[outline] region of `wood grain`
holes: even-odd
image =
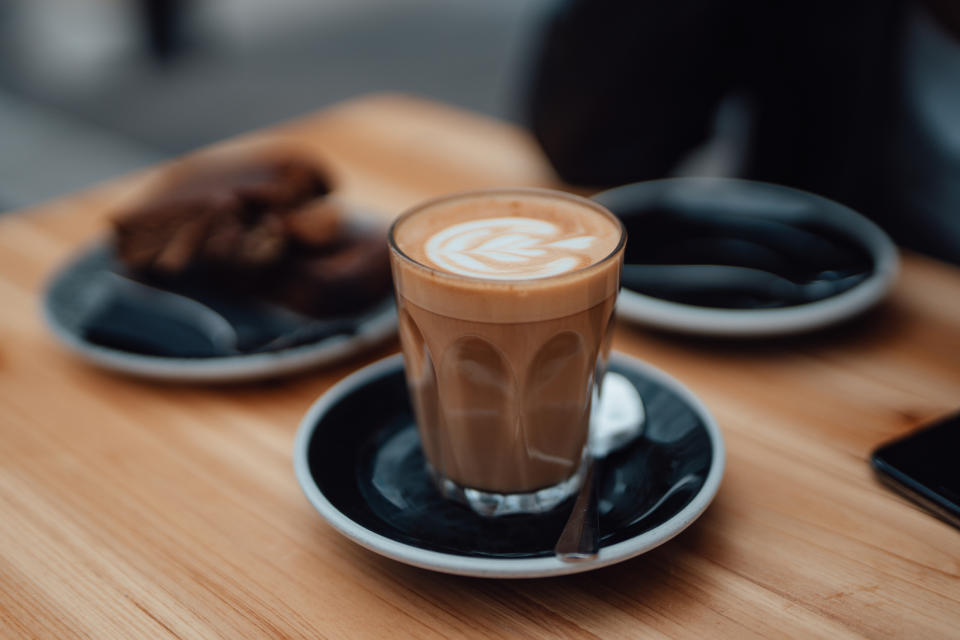
[[[521,581],[487,581],[434,574],[380,558],[340,537],[310,508],[292,476],[290,453],[298,419],[317,395],[353,369],[397,349],[394,343],[326,371],[258,385],[198,387],[144,383],[95,370],[67,356],[44,331],[38,311],[42,284],[69,254],[105,230],[105,219],[152,180],[147,171],[0,220],[0,636],[7,638],[381,638],[519,637],[542,638],[867,637],[946,638],[960,635],[960,534],[877,485],[866,462],[872,447],[960,404],[960,270],[908,254],[902,277],[888,303],[863,318],[818,335],[753,343],[694,340],[620,326],[614,347],[648,360],[689,384],[716,414],[728,443],[728,471],[715,504],[686,533],[643,557],[592,573],[564,578]],[[553,176],[527,135],[510,126],[434,104],[398,96],[373,96],[246,138],[238,144],[277,139],[301,145],[333,166],[345,200],[379,211],[385,220],[420,199],[452,190],[493,185],[552,185]]]

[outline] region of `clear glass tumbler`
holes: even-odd
[[[547,511],[577,491],[583,478],[592,399],[606,369],[626,235],[620,220],[599,204],[573,195],[541,189],[492,189],[455,194],[429,201],[402,214],[391,227],[389,239],[407,381],[428,468],[440,492],[486,516]]]

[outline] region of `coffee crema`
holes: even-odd
[[[504,321],[535,320],[564,316],[598,304],[616,291],[619,268],[597,268],[618,249],[622,229],[611,215],[587,200],[550,197],[534,189],[474,198],[451,198],[414,212],[394,229],[394,242],[401,255],[425,269],[400,269],[394,274],[408,299],[432,312],[483,321]]]

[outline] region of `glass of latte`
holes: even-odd
[[[558,192],[536,189],[492,189],[455,194],[430,201],[403,213],[392,226],[389,237],[406,376],[428,469],[441,493],[487,516],[548,511],[578,490],[585,468],[592,399],[606,368],[625,243],[625,229],[612,213],[590,200]]]

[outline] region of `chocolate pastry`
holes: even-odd
[[[286,232],[292,241],[306,248],[321,249],[330,245],[340,237],[342,222],[338,205],[330,200],[323,198],[317,198],[290,212],[283,217]]]
[[[386,239],[382,232],[362,231],[349,231],[334,250],[320,254],[301,253],[285,262],[273,280],[275,285],[267,294],[273,300],[304,313],[320,316],[343,313],[370,305],[388,293],[391,287],[389,256]]]
[[[316,246],[325,232],[329,241],[336,232],[336,212],[330,205],[323,209],[311,208],[311,213],[300,212],[301,207],[329,193],[330,185],[311,163],[291,155],[261,155],[213,163],[194,160],[174,169],[141,206],[115,219],[117,256],[128,266],[137,270],[169,275],[179,274],[199,265],[218,267],[259,267],[279,262],[289,241],[303,239],[306,244]],[[295,213],[298,221],[288,225],[286,219]],[[318,216],[319,222],[310,222],[311,216]]]
[[[331,185],[311,163],[295,156],[274,153],[210,162],[189,161],[172,170],[140,206],[114,220],[116,255],[134,277],[149,284],[178,291],[199,287],[238,296],[266,299],[312,315],[351,313],[376,302],[390,291],[389,257],[384,232],[348,230],[343,224],[338,204],[327,196]]]

